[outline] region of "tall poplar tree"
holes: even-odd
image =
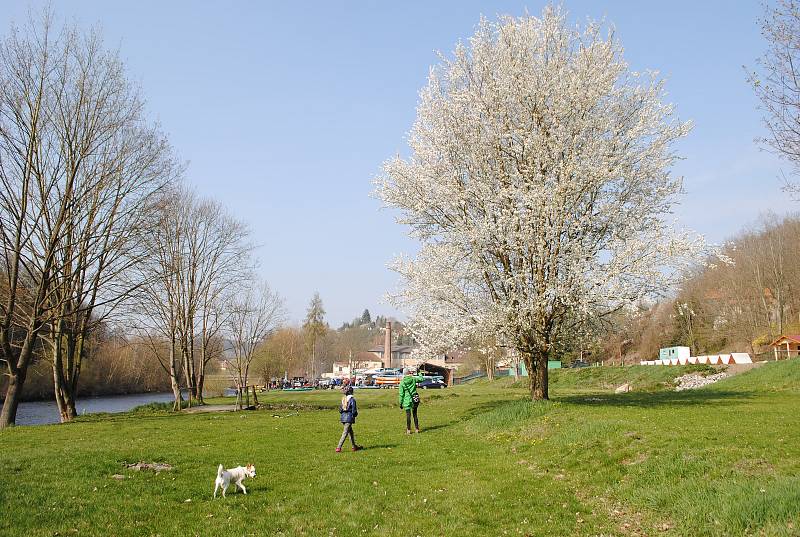
[[[318,292],[315,292],[313,297],[309,305],[303,326],[305,339],[309,356],[309,375],[311,379],[316,378],[316,368],[318,344],[327,331],[327,326],[324,320],[325,312],[322,301]]]

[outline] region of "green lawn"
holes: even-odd
[[[423,434],[405,436],[404,415],[395,405],[396,391],[356,391],[361,413],[355,431],[364,452],[333,452],[341,430],[336,410],[337,392],[275,393],[260,398],[271,409],[237,413],[182,415],[154,412],[84,418],[70,425],[21,427],[0,432],[0,535],[162,535],[464,536],[530,535],[800,535],[800,360],[768,365],[697,391],[672,392],[667,383],[685,369],[660,367],[604,368],[553,373],[551,403],[538,404],[525,402],[526,389],[500,380],[423,393],[420,411]],[[217,464],[232,465],[255,462],[259,477],[244,482],[251,494],[211,500]],[[123,469],[124,462],[168,462],[175,470],[157,474]],[[639,391],[614,396],[613,385],[627,380]]]

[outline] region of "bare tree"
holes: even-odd
[[[143,120],[141,98],[125,77],[122,65],[116,55],[103,51],[100,39],[95,34],[84,38],[73,34],[68,42],[64,61],[56,70],[55,110],[51,112],[58,126],[59,150],[63,156],[65,181],[64,188],[56,188],[52,195],[72,200],[64,216],[64,233],[59,237],[54,276],[56,284],[50,298],[54,314],[44,335],[52,351],[55,393],[62,421],[70,421],[75,415],[75,396],[88,334],[93,324],[112,313],[116,305],[130,296],[131,291],[140,285],[140,281],[132,277],[131,268],[143,259],[142,237],[152,229],[154,221],[151,215],[155,197],[175,176],[178,170],[169,146],[157,129],[149,125]]]
[[[267,363],[265,367],[279,375],[283,374],[291,376],[306,369],[307,363],[305,353],[305,344],[302,332],[298,329],[293,327],[283,327],[278,330],[260,347],[261,355]]]
[[[352,326],[334,331],[328,332],[332,340],[332,351],[339,361],[347,361],[351,371],[355,368],[362,366],[353,358],[361,351],[366,351],[370,346],[372,335],[368,329],[363,325],[359,326]]]
[[[229,297],[241,288],[239,284],[252,265],[249,258],[252,247],[246,240],[249,234],[246,227],[228,215],[219,204],[201,199],[183,186],[172,190],[160,203],[160,223],[147,240],[148,260],[139,267],[151,277],[139,296],[138,309],[134,314],[141,329],[153,343],[153,351],[163,347],[161,339],[168,341],[167,354],[161,357],[163,369],[170,375],[176,408],[180,408],[181,386],[188,389],[190,398],[201,402],[206,366],[211,359],[221,355],[221,344],[217,340],[228,313]]]
[[[23,31],[15,27],[0,47],[0,230],[5,283],[2,289],[0,355],[9,381],[0,421],[0,428],[14,423],[20,392],[37,342],[44,336],[52,356],[56,397],[63,419],[74,417],[74,397],[90,324],[107,314],[132,288],[118,277],[136,262],[136,239],[146,221],[142,214],[148,209],[150,196],[170,179],[174,166],[170,148],[159,131],[143,118],[141,98],[125,77],[123,67],[116,55],[105,52],[98,35],[81,36],[74,27],[55,32],[49,11],[30,21]]]
[[[757,61],[759,71],[749,74],[749,80],[761,102],[764,124],[769,134],[760,141],[763,145],[789,161],[794,168],[796,174],[800,169],[800,2],[793,0],[777,0],[774,5],[764,2],[765,15],[760,22],[763,37],[767,39],[769,47],[766,53]],[[798,194],[800,188],[797,183],[787,181],[786,189]]]
[[[1,357],[8,380],[4,403],[0,416],[0,428],[14,424],[17,407],[38,336],[46,321],[47,298],[51,291],[54,256],[63,219],[58,215],[48,228],[56,236],[50,237],[33,236],[44,218],[43,210],[50,192],[56,187],[59,175],[49,173],[52,156],[48,150],[53,146],[52,123],[45,109],[51,104],[47,85],[58,58],[52,51],[51,41],[59,38],[52,34],[50,17],[45,16],[40,29],[31,21],[25,31],[28,37],[22,36],[19,28],[12,28],[11,34],[0,46],[0,175],[2,183],[0,190],[0,230],[2,238],[5,285],[2,310],[2,330],[0,334]],[[65,211],[63,204],[55,210]]]
[[[247,389],[250,366],[256,354],[257,347],[276,331],[285,318],[285,310],[283,301],[265,282],[256,288],[246,289],[240,292],[231,304],[225,325],[227,338],[231,341],[233,348],[233,358],[230,362],[232,375],[237,387],[237,408],[242,409],[242,391]]]
[[[180,409],[182,400],[181,387],[181,367],[178,332],[179,318],[182,305],[179,281],[177,276],[181,269],[181,239],[185,221],[188,216],[181,202],[180,190],[176,189],[164,197],[159,204],[159,224],[147,240],[146,249],[149,254],[139,266],[146,279],[146,283],[138,295],[132,311],[137,327],[153,353],[157,357],[162,368],[169,376],[174,399],[174,410]]]
[[[195,398],[202,403],[206,368],[210,360],[221,357],[222,347],[217,339],[224,324],[226,314],[224,306],[232,293],[239,289],[239,284],[251,267],[250,256],[252,245],[248,242],[249,232],[247,227],[226,213],[220,204],[206,201],[198,207],[196,220],[199,224],[193,235],[191,252],[193,271],[196,275],[192,282],[195,287],[191,294],[196,298],[196,307],[191,308],[197,314],[191,323],[195,332],[199,332],[200,346],[200,355],[197,365],[195,388]]]

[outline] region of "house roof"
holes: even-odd
[[[416,347],[409,345],[392,345],[391,349],[393,353],[396,352],[410,352]],[[371,348],[368,352],[377,353],[377,352],[384,353],[384,347],[385,346],[382,345]]]
[[[770,346],[775,346],[779,345],[784,344],[788,342],[800,343],[800,335],[782,335],[779,337],[770,344]]]
[[[355,354],[354,358],[353,358],[355,362],[364,362],[368,361],[373,362],[380,362],[380,360],[373,352],[369,351],[360,351]]]
[[[458,365],[454,364],[440,363],[435,363],[431,360],[421,361],[417,366],[418,368],[422,368],[425,366],[432,368],[445,369],[450,370],[454,370],[458,369]]]
[[[338,366],[346,367],[352,364],[356,365],[361,362],[369,362],[380,363],[380,361],[374,354],[367,352],[362,352],[357,353],[353,358],[352,361],[334,361],[333,365]]]

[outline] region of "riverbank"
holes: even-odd
[[[95,413],[119,413],[129,411],[137,407],[151,403],[160,403],[173,401],[173,393],[146,393],[91,397],[82,397],[77,399],[76,406],[79,416],[83,416]],[[26,401],[19,404],[17,415],[16,424],[20,426],[29,425],[43,425],[59,423],[60,419],[56,402],[52,401]]]
[[[140,393],[156,393],[170,391],[170,381],[161,369],[157,360],[145,353],[133,360],[127,354],[130,349],[107,352],[97,349],[90,360],[84,361],[78,385],[78,397],[92,397],[114,395],[128,395]],[[50,400],[54,397],[52,366],[46,359],[36,361],[29,369],[22,393],[22,401],[29,402]],[[0,375],[0,398],[5,396],[7,384],[6,375]]]
[[[21,427],[0,432],[0,498],[4,506],[0,534],[33,536],[72,535],[366,535],[370,536],[507,535],[796,535],[800,521],[800,430],[795,426],[800,383],[800,360],[771,364],[693,391],[675,392],[673,383],[646,379],[646,368],[599,368],[553,373],[552,402],[529,403],[526,390],[499,379],[421,393],[421,435],[405,435],[405,414],[396,407],[396,390],[356,391],[360,412],[354,432],[364,451],[333,453],[341,431],[336,409],[341,393],[266,393],[258,400],[272,406],[269,410],[212,414],[141,412],[83,419],[67,426]],[[255,463],[258,477],[244,481],[249,495],[231,494],[224,500],[211,498],[217,464],[232,465]],[[138,462],[170,464],[171,470],[156,473],[127,467]],[[621,379],[631,381],[632,393],[616,394],[608,387]],[[675,367],[668,372],[677,376],[687,372]]]
[[[99,389],[87,391],[79,390],[78,399],[87,399],[101,397],[140,395],[155,394],[166,393],[167,389],[162,388],[150,390],[134,389],[117,390],[113,389],[106,390],[104,389]],[[21,403],[36,402],[54,402],[53,395],[51,389],[51,393],[24,397],[20,401]],[[0,397],[0,405],[4,404],[4,398]]]

